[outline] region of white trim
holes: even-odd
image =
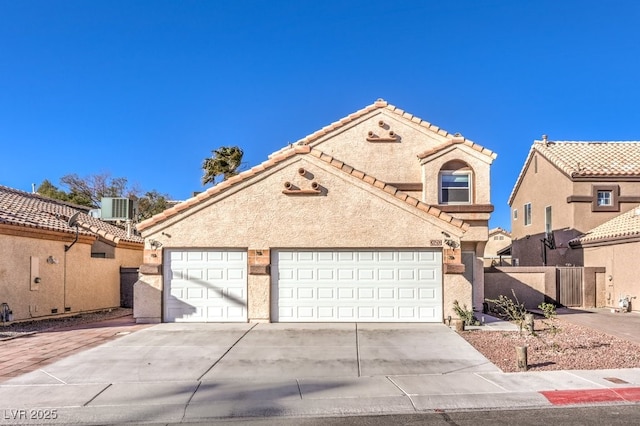
[[[523,220],[524,226],[530,226],[532,223],[532,204],[530,201],[529,203],[525,203],[523,207],[523,214],[524,216]]]

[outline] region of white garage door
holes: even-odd
[[[165,266],[164,322],[238,322],[247,321],[247,260],[246,251],[220,250],[167,250]]]
[[[279,250],[274,253],[273,265],[272,312],[274,321],[287,322],[291,321],[342,322],[354,321],[367,322],[442,322],[442,256],[440,250],[390,250],[386,251],[344,250]]]

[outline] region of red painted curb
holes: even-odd
[[[595,389],[573,390],[547,391],[540,392],[546,399],[554,405],[565,405],[586,403],[607,402],[640,402],[640,387],[623,387],[614,389]]]

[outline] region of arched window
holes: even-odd
[[[470,166],[465,162],[457,160],[447,162],[442,167],[439,174],[439,204],[471,204],[473,201],[473,172]]]

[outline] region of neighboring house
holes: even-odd
[[[91,311],[120,306],[120,266],[137,267],[142,263],[143,241],[141,237],[127,234],[123,229],[89,216],[87,208],[6,187],[0,185],[0,303],[6,303],[12,312],[14,321],[25,320],[47,316]],[[71,217],[78,226],[68,226]]]
[[[145,239],[145,257],[140,280],[135,284],[134,315],[139,322],[299,321],[441,322],[453,313],[453,301],[481,309],[483,298],[483,254],[488,235],[488,220],[493,207],[490,203],[490,166],[497,155],[461,136],[452,134],[380,100],[272,154],[267,161],[137,225]]]
[[[640,252],[640,205],[635,205],[632,209],[598,226],[581,236],[568,242],[571,248],[582,249],[584,256],[584,266],[605,267],[604,282],[596,284],[596,298],[599,306],[640,310],[640,264],[637,257]]]
[[[640,142],[553,142],[544,137],[542,141],[535,141],[530,151],[508,201],[511,210],[512,258],[521,266],[584,265],[583,249],[568,245],[569,241],[632,208],[640,202]]]
[[[505,251],[505,249],[510,248],[511,244],[511,234],[507,231],[499,227],[490,230],[487,244],[484,250],[484,266],[504,266],[511,265],[511,256],[500,254]]]

